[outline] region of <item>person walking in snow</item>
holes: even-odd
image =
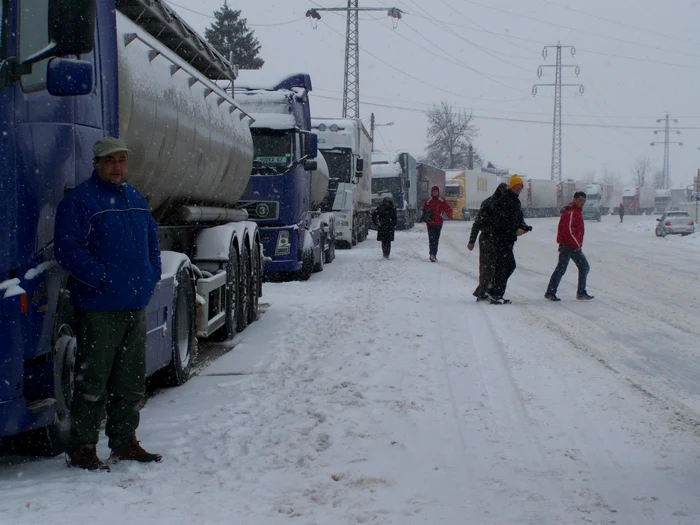
[[[382,251],[384,259],[389,259],[391,250],[391,244],[394,239],[394,235],[397,222],[397,216],[395,207],[392,201],[391,197],[385,197],[380,205],[372,212],[371,217],[374,224],[377,228],[377,241],[382,242]]]
[[[513,251],[514,245],[518,237],[533,229],[525,223],[521,207],[519,196],[524,186],[524,181],[519,175],[515,174],[509,178],[507,191],[493,203],[492,222],[492,229],[493,255],[495,263],[495,268],[493,278],[486,292],[486,296],[492,304],[500,304],[509,303],[509,300],[503,298],[507,285],[508,280],[516,268],[516,263]]]
[[[89,470],[110,469],[95,453],[101,424],[106,409],[107,420],[105,429],[113,459],[146,462],[161,461],[161,455],[147,453],[134,436],[139,423],[139,411],[145,403],[146,349],[146,307],[160,278],[161,266],[157,227],[146,200],[139,191],[126,181],[128,150],[123,140],[105,136],[93,145],[93,175],[67,194],[56,209],[54,258],[69,274],[70,295],[75,311],[78,346],[75,364],[75,381],[71,415],[70,444],[67,450],[71,465]]]
[[[578,268],[577,300],[590,300],[594,298],[587,293],[586,288],[587,278],[590,268],[589,264],[582,251],[582,247],[584,235],[584,221],[582,210],[587,198],[585,192],[579,191],[574,194],[573,201],[561,209],[561,214],[558,227],[557,238],[559,256],[557,265],[551,277],[545,294],[545,298],[552,301],[561,301],[556,294],[561,280],[567,269],[569,260],[573,260]]]
[[[486,295],[488,286],[492,280],[494,275],[496,262],[493,252],[492,230],[493,214],[493,204],[499,198],[509,189],[507,183],[500,183],[492,195],[481,202],[480,208],[474,221],[467,246],[469,251],[473,250],[478,236],[479,246],[479,284],[472,294],[478,299],[476,301],[489,299]]]
[[[624,204],[621,202],[619,205],[618,212],[621,224],[623,221],[624,215],[625,213]]]
[[[429,242],[429,259],[432,263],[437,261],[438,246],[444,220],[443,215],[452,220],[453,214],[452,209],[448,203],[440,195],[438,186],[431,187],[431,198],[424,203],[422,210],[422,216],[427,226]]]

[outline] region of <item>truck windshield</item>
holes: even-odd
[[[448,197],[460,197],[461,195],[461,187],[457,185],[447,185],[445,189],[445,196]]]
[[[351,153],[329,150],[323,150],[322,152],[328,166],[330,177],[338,180],[338,182],[344,183],[348,183],[352,182],[351,172],[352,158]]]
[[[253,142],[254,146],[253,167],[253,174],[266,175],[275,175],[284,172],[288,166],[292,164],[294,158],[293,149],[292,133],[288,131],[278,132],[270,130],[253,130]]]
[[[385,193],[397,194],[402,191],[401,180],[400,178],[372,178],[372,193],[376,194]]]

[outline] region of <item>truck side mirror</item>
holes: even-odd
[[[306,148],[308,156],[312,159],[318,157],[318,136],[314,133],[305,134],[307,143],[306,146],[308,147]]]
[[[50,0],[49,5],[48,28],[48,45],[25,59],[22,64],[33,64],[50,57],[57,57],[73,55],[80,55],[90,53],[94,47],[94,40],[96,11],[95,0]]]
[[[79,55],[89,53],[93,50],[94,44],[96,9],[96,0],[51,0],[49,7],[49,40],[55,44],[54,56]]]
[[[362,177],[364,169],[364,159],[359,158],[357,159],[356,160],[356,171],[357,177]]]
[[[54,58],[49,61],[47,69],[47,90],[51,95],[56,96],[86,95],[92,92],[93,88],[93,71],[92,64],[88,62],[74,59],[60,58]]]
[[[309,159],[305,159],[304,162],[304,170],[307,171],[313,171],[317,170],[318,166],[318,162],[315,160]]]

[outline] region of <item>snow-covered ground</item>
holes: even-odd
[[[700,524],[700,234],[683,238],[655,238],[653,217],[604,217],[601,223],[588,223],[584,251],[592,265],[588,290],[596,299],[588,303],[574,300],[576,269],[572,262],[559,290],[560,304],[542,297],[556,261],[555,219],[531,219],[534,231],[521,238],[516,247],[518,266],[507,291],[514,304],[499,306],[476,303],[471,294],[476,283],[477,253],[465,250],[470,223],[452,222],[444,227],[438,264],[428,262],[425,226],[398,233],[390,261],[381,259],[379,243],[371,239],[350,251],[339,251],[336,261],[305,283],[265,284],[264,303],[270,303],[261,319],[233,340],[235,347],[180,388],[158,391],[143,411],[139,436],[146,448],[164,454],[161,465],[116,464],[108,474],[68,469],[62,457],[18,463],[12,458],[0,459],[0,522],[10,524],[298,524],[311,525],[364,524],[490,525],[495,524]],[[103,440],[98,449],[103,458],[109,453]]]

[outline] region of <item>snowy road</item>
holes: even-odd
[[[555,219],[531,220],[534,230],[516,243],[517,268],[506,294],[515,304],[496,306],[473,302],[477,255],[465,249],[470,223],[448,223],[443,231],[438,265],[427,262],[427,236],[421,224],[410,232],[398,232],[390,262],[381,258],[379,244],[371,239],[350,251],[339,251],[337,260],[305,283],[265,284],[264,302],[270,304],[262,318],[234,340],[235,347],[181,388],[161,391],[144,408],[139,436],[146,448],[163,453],[164,463],[153,465],[116,464],[110,473],[95,474],[66,468],[63,457],[13,464],[10,457],[0,461],[0,522],[16,524],[275,524],[334,525],[338,524],[427,525],[698,524],[700,520],[700,236],[656,239],[653,218],[627,217],[622,225],[612,216],[599,223],[588,223],[584,250],[592,266],[588,289],[596,300],[582,303],[574,300],[576,269],[572,264],[558,291],[563,302],[551,304],[542,297],[556,260]],[[100,442],[99,454],[108,456],[106,445]]]

